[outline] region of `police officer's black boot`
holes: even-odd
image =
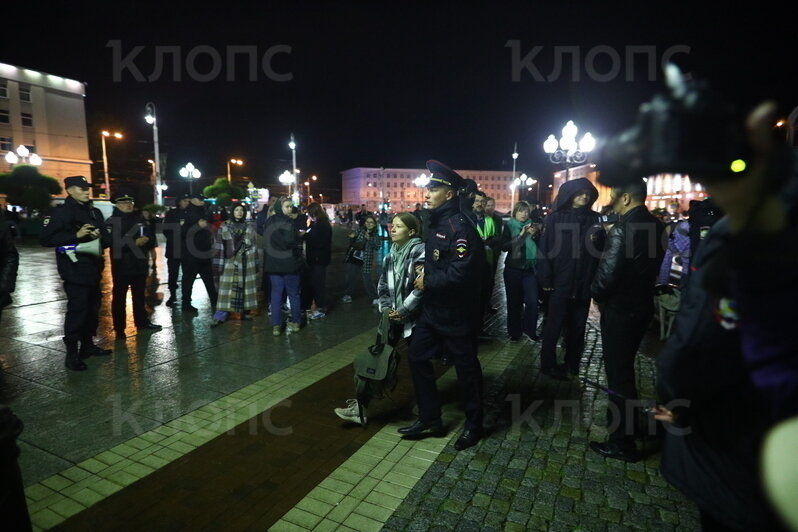
[[[110,349],[104,349],[98,346],[94,345],[92,339],[81,340],[81,344],[79,354],[80,358],[83,359],[88,358],[92,356],[106,356],[112,354],[113,351]]]
[[[83,371],[89,368],[87,366],[81,359],[78,349],[78,342],[65,342],[67,348],[67,352],[65,362],[65,367],[74,371]]]

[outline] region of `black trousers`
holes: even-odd
[[[178,277],[180,272],[181,266],[181,259],[177,258],[167,258],[168,276],[168,287],[170,291],[170,295],[173,297],[175,296],[178,286]]]
[[[128,287],[131,291],[134,321],[135,325],[139,327],[149,322],[149,318],[145,306],[146,274],[134,275],[114,274],[113,279],[112,304],[112,313],[114,328],[116,330],[124,330],[126,325],[126,302]]]
[[[483,318],[491,305],[491,300],[495,285],[495,275],[496,269],[490,262],[485,266],[482,281],[482,288],[480,296],[482,305],[481,306],[482,313],[480,318]]]
[[[302,306],[304,310],[309,309],[314,300],[318,309],[327,310],[326,285],[326,274],[327,266],[312,265],[308,267],[302,276],[302,287],[301,296],[303,304]]]
[[[483,393],[482,370],[477,355],[477,342],[473,335],[456,337],[442,335],[427,324],[420,323],[414,328],[408,356],[409,365],[419,408],[419,419],[423,422],[431,422],[441,419],[441,407],[431,360],[438,357],[438,349],[443,349],[444,353],[453,364],[456,371],[466,418],[465,428],[481,431],[483,419],[482,398]]]
[[[187,261],[183,260],[182,263],[183,276],[181,293],[182,297],[182,304],[185,306],[191,305],[194,281],[196,280],[198,274],[202,280],[210,299],[212,306],[216,305],[218,295],[213,276],[212,265],[211,260],[195,261]]]
[[[541,352],[541,369],[547,370],[553,368],[556,364],[556,350],[557,342],[564,327],[566,331],[565,342],[565,362],[567,369],[576,374],[578,370],[584,345],[585,328],[591,300],[572,299],[551,294],[549,298],[548,307],[545,322]]]
[[[653,308],[626,309],[621,308],[603,307],[601,311],[601,329],[603,354],[608,388],[634,401],[638,398],[636,384],[634,364],[637,351],[653,316]],[[636,414],[633,403],[609,394],[609,403],[607,413],[607,425],[609,429],[609,439],[618,443],[633,444]]]
[[[95,285],[89,285],[77,284],[65,281],[64,289],[68,299],[64,325],[64,342],[68,343],[79,342],[90,342],[92,337],[96,335],[98,324],[98,317],[101,299],[99,284]]]

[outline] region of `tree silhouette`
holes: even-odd
[[[8,204],[22,206],[30,214],[33,210],[44,211],[50,208],[53,194],[60,194],[62,190],[60,183],[54,178],[40,174],[36,166],[26,165],[16,165],[10,173],[0,174],[0,193],[6,194]]]
[[[203,194],[207,197],[217,199],[217,205],[225,207],[231,205],[233,199],[244,199],[246,196],[246,192],[243,188],[231,185],[226,178],[217,178],[213,185],[208,186],[203,189]]]

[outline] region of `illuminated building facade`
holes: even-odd
[[[3,159],[8,152],[16,150],[20,145],[26,147],[30,153],[38,155],[42,161],[39,171],[43,174],[59,179],[72,175],[91,176],[91,161],[89,156],[84,101],[86,87],[83,83],[53,75],[0,63],[0,163],[4,165],[3,171],[9,171],[12,166]]]
[[[342,203],[353,206],[365,205],[368,210],[375,212],[380,210],[384,203],[391,212],[411,211],[415,209],[415,203],[424,203],[425,189],[416,184],[415,180],[422,174],[429,174],[428,169],[390,168],[376,168],[358,167],[342,171]],[[465,178],[473,179],[486,194],[496,200],[496,210],[501,213],[510,212],[512,197],[509,186],[512,181],[512,171],[455,170]]]

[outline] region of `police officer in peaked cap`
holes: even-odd
[[[483,268],[486,264],[483,245],[477,232],[461,211],[458,192],[464,185],[465,179],[442,163],[432,160],[426,163],[431,175],[426,196],[430,209],[430,232],[425,245],[425,262],[423,271],[416,280],[416,288],[424,292],[422,313],[414,329],[408,359],[419,409],[419,419],[410,426],[399,429],[399,433],[408,438],[418,438],[430,435],[442,436],[446,433],[441,420],[441,409],[431,359],[437,358],[439,349],[443,348],[444,354],[455,366],[466,416],[465,429],[454,445],[458,451],[477,444],[482,435],[482,371],[477,355],[477,346],[474,326],[475,316],[479,311],[478,297]]]
[[[90,198],[90,183],[82,176],[70,176],[63,181],[68,196],[62,206],[55,208],[51,217],[46,218],[40,238],[40,245],[56,248],[57,269],[63,281],[68,301],[64,327],[64,340],[67,350],[65,365],[69,370],[80,371],[87,369],[83,359],[93,356],[109,355],[112,351],[98,347],[92,341],[97,332],[100,303],[100,279],[104,264],[102,249],[110,246],[110,236],[100,210],[92,206]],[[100,256],[81,252],[66,254],[63,247],[89,242],[100,239]]]
[[[166,239],[165,256],[167,260],[168,278],[168,285],[170,296],[166,303],[170,308],[177,303],[178,278],[182,267],[182,255],[188,227],[185,222],[189,217],[189,207],[190,203],[189,194],[183,194],[175,197],[175,208],[168,211],[165,216],[162,225],[162,231]]]

